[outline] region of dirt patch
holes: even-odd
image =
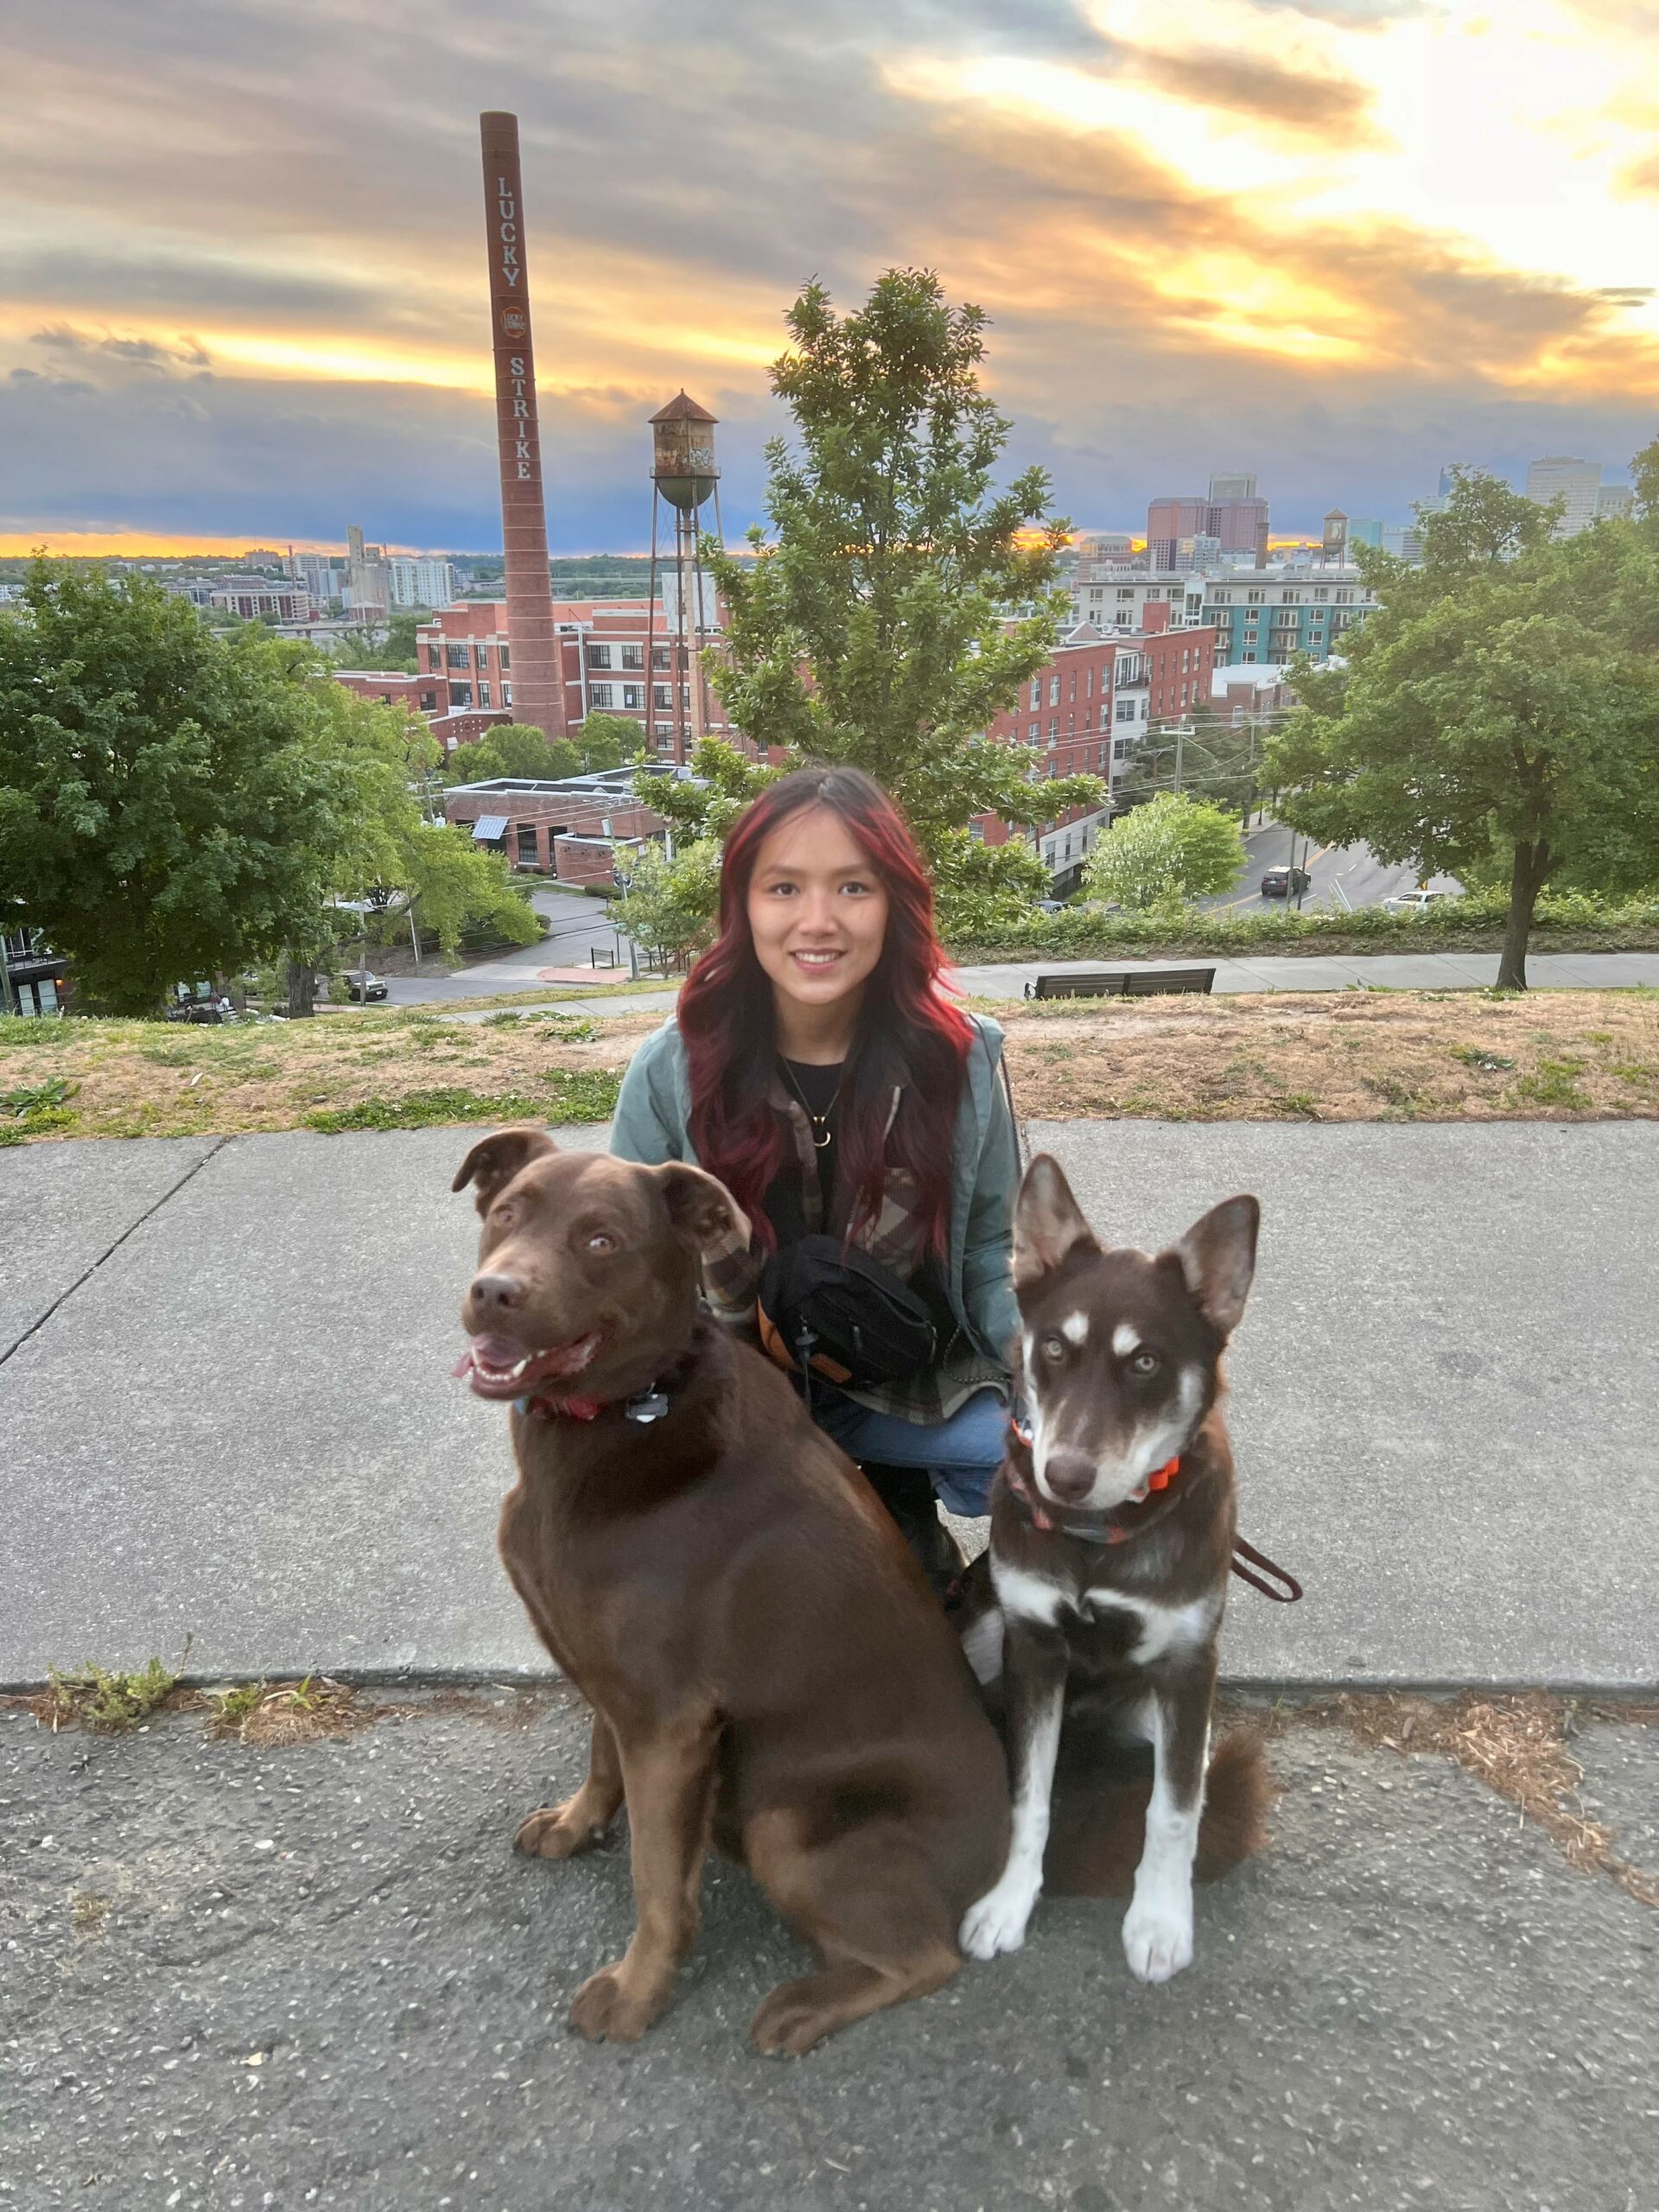
[[[1511,1803],[1550,1836],[1569,1864],[1585,1872],[1605,1874],[1642,1904],[1659,1910],[1659,1880],[1612,1853],[1611,1829],[1586,1817],[1577,1798],[1584,1771],[1569,1749],[1580,1713],[1659,1726],[1659,1707],[1620,1705],[1607,1709],[1538,1691],[1496,1697],[1471,1692],[1445,1700],[1402,1694],[1344,1694],[1275,1714],[1278,1726],[1302,1724],[1341,1726],[1366,1745],[1392,1750],[1405,1757],[1430,1753],[1448,1756]]]
[[[1085,1009],[1059,1003],[1000,1009],[1017,1104],[1023,1116],[1055,1120],[1135,1117],[1184,1120],[1433,1121],[1659,1117],[1659,996],[1647,993],[1571,992],[1496,1000],[1481,994],[1353,993],[1094,1002]]]

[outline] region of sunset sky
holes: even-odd
[[[550,540],[562,551],[640,548],[649,531],[646,417],[682,384],[719,416],[728,535],[759,517],[763,439],[781,426],[765,380],[789,298],[813,274],[846,306],[889,264],[926,264],[992,317],[988,379],[1016,426],[1010,461],[1042,461],[1080,525],[1141,530],[1149,495],[1201,488],[1211,469],[1255,468],[1278,533],[1315,530],[1327,506],[1402,520],[1450,460],[1518,475],[1540,454],[1585,454],[1616,478],[1659,427],[1659,7],[1652,0],[10,0],[0,154],[0,551],[342,543],[347,523],[405,548],[499,547],[477,113],[501,106],[521,117]]]

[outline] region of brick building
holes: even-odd
[[[1155,724],[1183,717],[1210,700],[1216,634],[1207,627],[1174,626],[1168,601],[1146,602],[1139,630],[1108,633],[1086,622],[1067,632],[1050,663],[1023,686],[1018,704],[988,723],[985,735],[993,741],[1028,746],[1039,750],[1039,772],[1052,779],[1088,772],[1114,781],[1129,756]],[[1112,811],[1108,808],[1087,814],[1073,811],[1042,829],[1036,847],[1058,883],[1075,873]],[[987,843],[1001,843],[1017,833],[993,815],[979,817],[975,829]]]
[[[502,854],[515,870],[535,871],[571,886],[611,885],[620,855],[664,833],[664,819],[635,798],[632,769],[602,771],[556,782],[496,779],[451,789],[445,796],[445,817],[451,823],[471,827],[475,842]]]
[[[543,733],[550,738],[570,734],[591,711],[623,715],[639,722],[643,740],[647,721],[647,682],[659,752],[672,753],[677,712],[688,742],[693,717],[689,675],[682,666],[677,688],[672,661],[677,650],[667,636],[669,615],[659,602],[653,626],[647,601],[642,599],[585,602],[554,601],[553,611],[561,680],[558,726]],[[505,601],[464,601],[445,608],[416,630],[420,709],[432,718],[480,709],[499,719],[512,710],[512,677]],[[704,674],[702,727],[709,734],[735,735]]]

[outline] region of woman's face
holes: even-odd
[[[761,843],[747,893],[747,916],[757,959],[779,995],[804,1008],[823,1009],[861,992],[882,953],[889,909],[888,895],[865,855],[839,817],[827,808],[813,805],[778,825]]]

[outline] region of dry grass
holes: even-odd
[[[323,1675],[308,1675],[298,1682],[270,1685],[263,1681],[201,1694],[197,1702],[210,1713],[209,1733],[261,1748],[286,1746],[344,1734],[371,1724],[377,1716],[376,1708],[351,1688]]]
[[[1364,1696],[1345,1694],[1281,1718],[1341,1726],[1367,1746],[1389,1749],[1405,1756],[1434,1753],[1450,1757],[1510,1802],[1551,1837],[1569,1863],[1582,1872],[1606,1874],[1638,1902],[1659,1910],[1659,1881],[1612,1853],[1611,1829],[1586,1817],[1577,1797],[1584,1772],[1568,1746],[1579,1708],[1574,1701],[1539,1691],[1507,1696],[1467,1692],[1448,1701],[1398,1694]],[[1624,1706],[1602,1714],[1592,1705],[1592,1717],[1659,1723],[1659,1709]]]
[[[229,1134],[306,1127],[308,1118],[440,1091],[479,1101],[553,1099],[550,1080],[577,1075],[617,1079],[639,1040],[660,1025],[651,1013],[604,1022],[497,1016],[495,1024],[460,1024],[398,1010],[279,1025],[194,1027],[124,1021],[0,1022],[0,1093],[61,1077],[76,1084],[67,1125],[62,1111],[37,1134],[104,1137]],[[603,1119],[608,1094],[602,1079],[590,1085]],[[490,1118],[461,1109],[439,1118]],[[522,1103],[499,1118],[518,1118],[531,1109]],[[37,1133],[20,1125],[26,1141]]]
[[[1357,1121],[1573,1120],[1659,1116],[1659,996],[1648,992],[1553,992],[1499,1001],[1475,994],[1316,994],[1001,1006],[1020,1111],[1033,1118]],[[495,1119],[602,1119],[632,1052],[661,1024],[658,1013],[566,1019],[503,1012],[476,1024],[397,1008],[287,1025],[195,1028],[121,1021],[0,1022],[0,1096],[70,1084],[57,1109],[0,1126],[0,1140],[229,1134],[309,1127],[366,1127]]]
[[[1009,1066],[1020,1114],[1046,1120],[1143,1117],[1186,1120],[1445,1121],[1535,1119],[1567,1120],[1659,1116],[1659,997],[1647,992],[1552,992],[1520,998],[1490,999],[1480,994],[1345,993],[1042,1004],[998,1010],[1007,1028]]]

